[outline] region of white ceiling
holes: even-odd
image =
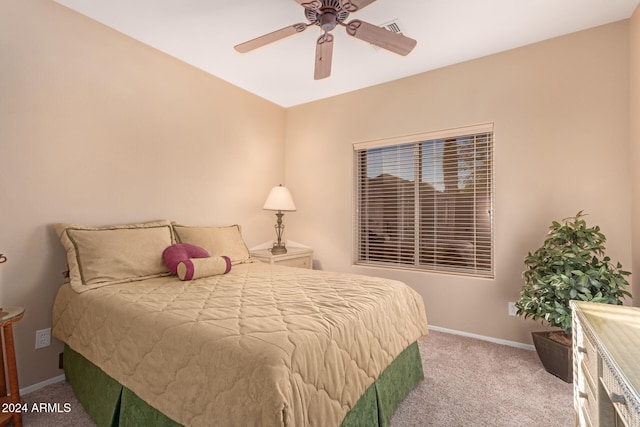
[[[315,45],[320,29],[314,26],[301,33],[246,54],[239,54],[232,47],[237,44],[298,22],[306,22],[303,7],[293,0],[56,0],[55,1],[142,42],[281,106],[289,107],[412,75],[630,17],[640,0],[379,0],[352,14],[347,21],[356,18],[379,26],[397,19],[404,34],[418,41],[417,47],[408,56],[404,57],[379,49],[346,34],[342,26],[333,31],[335,37],[332,73],[330,78],[318,81],[313,80]]]

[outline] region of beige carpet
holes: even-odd
[[[535,352],[491,343],[485,341],[432,331],[420,345],[426,379],[406,397],[396,412],[391,423],[392,427],[418,426],[457,427],[516,427],[523,426],[568,427],[573,425],[572,404],[572,386],[545,372]],[[23,397],[29,408],[34,403],[58,403],[61,413],[25,413],[23,419],[25,427],[55,427],[59,426],[90,427],[95,426],[75,399],[69,385],[65,381],[42,388]],[[70,412],[64,412],[64,403],[69,403]]]
[[[518,427],[523,426],[568,427],[573,426],[572,397],[572,386],[545,371],[535,352],[444,333],[431,332],[429,336],[420,346],[426,379],[406,397],[394,415],[391,425],[395,427],[415,426],[480,427]]]

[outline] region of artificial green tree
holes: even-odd
[[[629,272],[623,270],[619,261],[614,265],[605,253],[605,237],[598,226],[588,227],[584,219],[585,214],[581,211],[574,217],[566,218],[561,222],[553,221],[543,246],[525,258],[526,269],[523,274],[525,283],[521,291],[521,297],[516,303],[517,315],[546,321],[552,326],[560,328],[567,336],[572,330],[572,319],[569,301],[574,300],[621,305],[624,298],[632,295],[624,289],[629,285],[624,276],[630,276]]]

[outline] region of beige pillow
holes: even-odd
[[[174,230],[176,234],[177,240],[181,243],[186,243],[204,248],[212,257],[225,256],[229,257],[234,265],[247,261],[250,257],[249,251],[241,235],[241,230],[239,225],[235,225],[224,227],[195,227],[182,225],[173,223]]]
[[[231,269],[231,262],[229,258],[225,256],[221,256],[219,257],[193,258],[178,262],[177,268],[177,274],[181,281],[187,281],[217,275],[227,274]]]
[[[170,221],[156,221],[147,223],[119,225],[104,227],[88,227],[70,224],[56,224],[55,229],[67,254],[71,287],[78,292],[103,286],[162,276],[171,274],[162,261],[162,253],[165,248],[176,242]]]

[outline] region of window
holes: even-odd
[[[493,125],[489,124],[380,141],[354,143],[356,180],[355,203],[355,255],[357,264],[401,267],[493,277],[493,222],[492,218],[493,192]]]

